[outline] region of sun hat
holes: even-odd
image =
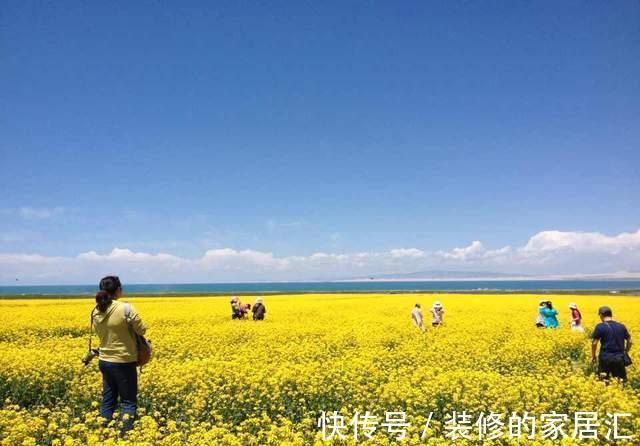
[[[569,308],[572,309],[577,309],[577,307],[576,303],[573,303],[573,302],[569,304]]]
[[[231,299],[232,302],[234,302],[238,301],[238,297],[237,296],[233,296]]]
[[[257,298],[256,301],[256,303],[263,303],[263,299],[261,298]]]
[[[433,307],[436,308],[441,308],[442,306],[440,302],[438,301],[436,301],[433,303]]]

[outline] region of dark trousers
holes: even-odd
[[[116,363],[99,360],[99,366],[103,379],[103,389],[102,402],[100,408],[100,415],[108,421],[111,421],[119,399],[121,412],[120,418],[123,423],[123,431],[127,431],[132,428],[137,408],[137,390],[138,392],[136,363]]]
[[[603,377],[608,380],[612,377],[617,378],[626,383],[627,378],[626,369],[624,365],[624,361],[621,359],[599,358],[598,371],[599,375]]]

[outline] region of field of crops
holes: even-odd
[[[560,330],[538,330],[534,326],[538,297],[531,295],[340,295],[267,296],[267,319],[263,322],[230,320],[229,298],[123,298],[134,304],[149,327],[156,355],[140,376],[139,417],[127,438],[120,438],[116,428],[99,426],[97,409],[102,384],[96,361],[84,368],[80,361],[86,349],[91,300],[0,300],[0,445],[92,445],[96,444],[193,445],[323,444],[321,412],[343,415],[346,427],[325,443],[350,444],[355,442],[351,418],[368,410],[379,422],[369,444],[451,444],[451,412],[467,411],[476,420],[481,413],[504,414],[505,435],[481,444],[589,444],[572,438],[575,412],[596,412],[599,425],[595,444],[606,444],[607,414],[626,413],[620,420],[618,435],[634,437],[616,444],[640,444],[640,372],[631,367],[628,386],[606,385],[596,379],[589,365],[590,344],[587,337],[597,320],[597,306],[608,303],[637,339],[640,334],[640,298],[609,296],[550,296],[560,313]],[[544,425],[544,414],[566,414],[565,439],[542,439],[542,429],[530,440],[509,439],[508,416],[526,411]],[[425,311],[435,298],[445,306],[445,325],[422,333],[413,326],[409,315],[414,303],[421,302]],[[567,303],[575,300],[583,312],[587,334],[569,331]],[[403,412],[407,422],[403,441],[389,426],[383,427],[386,412]],[[479,428],[473,427],[470,440],[460,439],[455,444],[478,444]],[[631,352],[635,364],[640,364],[640,347]],[[366,439],[361,430],[358,443]]]

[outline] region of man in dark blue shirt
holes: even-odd
[[[596,363],[596,354],[598,342],[601,344],[598,359],[598,374],[608,379],[612,376],[625,382],[627,378],[626,371],[625,358],[632,344],[631,337],[626,327],[622,324],[612,320],[612,311],[607,305],[599,308],[599,315],[602,322],[596,326],[592,334],[592,363]]]

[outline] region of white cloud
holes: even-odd
[[[135,262],[164,262],[168,261],[173,262],[181,262],[185,259],[169,254],[160,253],[158,254],[150,254],[142,252],[134,252],[128,249],[115,248],[108,254],[104,255],[100,255],[93,251],[82,253],[77,256],[77,259],[81,260],[98,261],[112,261]]]
[[[612,254],[617,254],[624,251],[636,250],[640,248],[640,230],[634,233],[622,233],[615,236],[609,236],[596,232],[578,232],[544,231],[539,233],[530,238],[528,242],[520,251],[525,255],[536,255],[553,251],[570,250],[577,252],[602,252]]]
[[[546,231],[535,234],[523,246],[514,248],[507,246],[496,249],[488,249],[477,239],[465,247],[457,247],[447,251],[428,251],[412,247],[395,248],[388,251],[344,253],[318,252],[305,256],[278,256],[272,253],[248,249],[239,250],[230,248],[210,249],[200,257],[190,258],[167,253],[148,253],[117,247],[104,255],[91,250],[72,257],[48,256],[38,254],[0,253],[0,282],[13,282],[17,276],[24,283],[87,283],[107,273],[117,273],[130,282],[160,282],[278,280],[294,280],[344,278],[373,274],[413,272],[427,269],[486,270],[532,274],[561,274],[627,271],[637,270],[640,263],[640,231],[613,235],[590,232]]]
[[[203,257],[198,262],[208,269],[214,269],[220,267],[228,270],[232,269],[239,270],[250,267],[265,269],[283,270],[287,268],[290,260],[274,257],[272,253],[261,252],[248,249],[239,251],[228,248],[208,250]]]
[[[511,252],[511,247],[507,246],[497,249],[490,250],[486,249],[482,243],[476,240],[472,242],[469,246],[461,248],[454,248],[450,251],[438,251],[434,254],[444,259],[463,262],[474,262],[492,259],[498,259],[508,256]]]
[[[484,252],[484,247],[480,241],[473,241],[469,246],[462,248],[453,248],[450,252],[438,251],[437,255],[438,254],[447,259],[466,261],[470,259],[477,258],[480,254]]]
[[[398,248],[390,250],[391,257],[396,259],[403,258],[423,258],[427,255],[425,252],[419,249],[415,248]]]

